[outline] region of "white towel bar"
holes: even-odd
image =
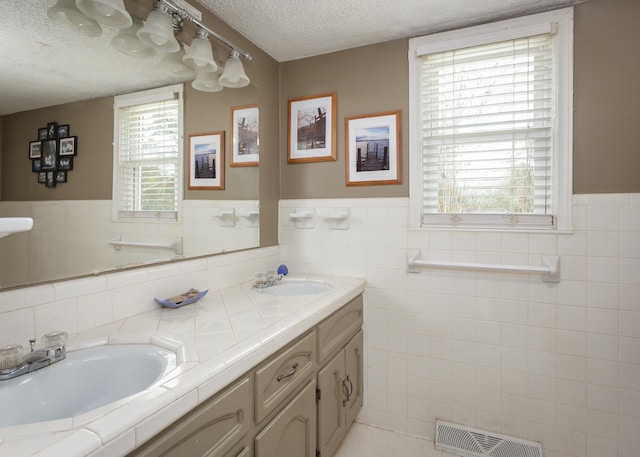
[[[491,264],[443,261],[420,260],[420,250],[407,254],[407,271],[410,273],[418,273],[420,266],[436,268],[474,270],[479,270],[509,273],[541,273],[541,280],[548,282],[560,282],[560,258],[557,256],[543,256],[542,260],[544,265],[540,267],[531,266],[509,265]]]
[[[182,239],[176,242],[163,244],[163,243],[132,242],[130,242],[121,240],[121,236],[117,236],[119,237],[112,239],[107,243],[115,248],[114,249],[118,250],[122,247],[139,247],[146,248],[167,249],[171,249],[177,254],[181,255],[183,252]]]

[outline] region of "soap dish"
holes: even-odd
[[[190,289],[190,290],[182,294],[163,300],[156,298],[155,299],[156,302],[166,307],[172,308],[176,308],[193,303],[204,297],[207,294],[208,290],[200,291],[196,289]]]

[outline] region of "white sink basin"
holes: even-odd
[[[28,231],[32,229],[33,225],[33,219],[26,217],[8,217],[4,218],[0,218],[0,238],[15,233],[19,232]]]
[[[65,360],[29,374],[5,381],[0,381],[0,404],[3,412],[0,416],[0,427],[67,418],[81,414],[145,390],[177,366],[175,353],[152,345],[108,345],[68,352]]]
[[[319,281],[306,279],[292,279],[286,278],[275,285],[261,290],[262,293],[280,296],[293,296],[317,294],[327,292],[331,290],[332,286],[323,281]]]

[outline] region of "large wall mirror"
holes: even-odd
[[[226,88],[220,92],[200,92],[191,87],[192,77],[177,75],[158,56],[140,59],[121,54],[110,44],[119,29],[104,27],[100,37],[86,37],[72,33],[49,20],[47,11],[57,0],[4,0],[0,27],[0,37],[4,44],[0,64],[0,217],[28,216],[34,219],[34,230],[0,238],[0,289],[156,263],[257,247],[260,243],[258,166],[231,166],[232,108],[258,104],[259,89],[255,83],[240,89]],[[113,107],[114,95],[183,82],[184,86],[184,190],[179,222],[121,222],[114,219],[112,210],[113,142],[114,134]],[[51,123],[69,127],[70,135],[77,138],[77,150],[65,181],[52,187],[38,181],[39,174],[29,156],[29,143],[38,140],[39,131]],[[223,190],[189,189],[189,135],[221,131],[225,132],[225,185]],[[135,16],[145,19],[154,2],[147,0],[126,0],[127,9]],[[213,42],[216,61],[223,63],[229,50]],[[185,43],[190,42],[195,30],[192,25],[181,34]],[[252,61],[245,65],[247,75],[252,78]],[[113,241],[126,242],[123,247]]]

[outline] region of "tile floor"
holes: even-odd
[[[355,422],[334,457],[456,457],[448,453],[435,450],[434,446],[432,441],[409,436],[363,424]]]

